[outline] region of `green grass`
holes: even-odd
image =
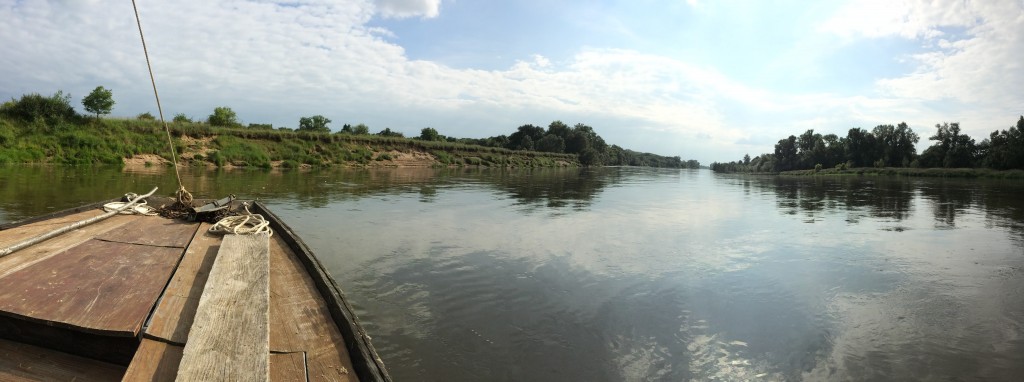
[[[452,142],[424,141],[408,138],[367,135],[312,133],[275,130],[215,127],[204,123],[174,122],[168,125],[176,150],[180,153],[188,148],[182,137],[197,139],[214,137],[211,147],[217,151],[195,157],[222,166],[229,165],[268,168],[273,161],[280,161],[283,167],[347,165],[368,165],[377,160],[381,161],[393,159],[388,153],[374,156],[374,152],[424,152],[432,154],[441,166],[488,166],[531,167],[554,166],[562,162],[578,165],[577,155],[570,154],[515,151],[502,148],[478,146]],[[75,121],[60,121],[49,123],[41,118],[30,122],[0,118],[0,164],[30,163],[85,164],[120,164],[124,158],[139,154],[155,154],[170,159],[166,134],[161,122],[131,118],[85,118]]]

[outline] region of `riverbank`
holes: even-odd
[[[901,168],[885,167],[879,168],[869,167],[847,169],[797,170],[781,172],[777,175],[788,176],[895,176],[918,177],[963,178],[1020,179],[1024,179],[1024,170],[996,170],[985,168]]]
[[[427,141],[415,139],[364,134],[299,132],[278,130],[215,127],[201,123],[170,123],[170,130],[180,166],[191,166],[221,168],[242,167],[271,168],[352,167],[450,167],[469,166],[492,167],[577,167],[581,165],[578,156],[573,154],[526,151],[472,145],[443,141]],[[80,124],[62,123],[56,125],[41,123],[18,125],[0,120],[0,143],[5,147],[0,153],[0,164],[29,163],[58,164],[119,164],[127,166],[170,165],[171,159],[163,127],[156,121],[132,119],[93,119]]]

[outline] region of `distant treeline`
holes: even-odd
[[[513,134],[479,139],[446,137],[432,127],[423,128],[418,137],[405,138],[402,133],[386,128],[373,135],[365,124],[345,125],[333,134],[329,126],[332,121],[321,115],[300,118],[298,128],[279,127],[275,129],[272,124],[252,123],[244,126],[230,107],[218,107],[202,122],[179,113],[172,118],[172,129],[182,134],[210,135],[213,129],[240,137],[250,137],[247,131],[269,140],[297,139],[323,142],[322,136],[376,137],[371,142],[384,142],[393,147],[401,146],[425,149],[442,158],[447,156],[441,150],[500,153],[507,150],[525,154],[546,154],[555,158],[562,156],[578,159],[578,163],[585,166],[619,165],[682,168],[699,168],[700,163],[695,160],[682,161],[679,156],[669,157],[623,149],[616,145],[609,145],[589,126],[580,123],[570,127],[560,121],[552,122],[547,129],[531,125],[522,125]],[[13,146],[17,136],[25,137],[18,149],[0,156],[0,163],[37,162],[57,154],[61,161],[71,163],[112,162],[118,157],[151,152],[160,141],[142,138],[146,142],[98,141],[96,137],[83,136],[91,127],[111,125],[110,120],[101,120],[100,115],[109,114],[114,104],[111,91],[98,86],[82,103],[96,118],[79,115],[71,105],[69,96],[59,91],[50,97],[34,94],[28,94],[0,105],[0,147]],[[326,161],[314,156],[305,155],[288,160],[314,165]],[[139,122],[152,122],[156,118],[148,112],[134,117]],[[67,150],[48,148],[56,143]],[[146,127],[136,126],[133,131],[143,131]],[[300,152],[311,151],[297,147]]]
[[[921,139],[905,122],[897,125],[880,125],[869,131],[859,128],[850,129],[845,138],[832,134],[821,135],[809,129],[799,136],[790,136],[779,141],[775,146],[774,153],[767,153],[752,158],[746,154],[742,160],[724,163],[714,162],[710,166],[714,172],[768,173],[795,170],[820,170],[824,168],[886,167],[933,168],[989,168],[998,170],[1024,169],[1024,115],[1008,130],[996,130],[979,143],[962,132],[959,123],[936,124],[934,134],[928,139],[936,142],[918,155],[915,145]]]
[[[464,138],[456,140],[459,142],[490,147],[501,147],[513,150],[523,150],[544,152],[577,154],[582,165],[636,166],[682,168],[700,168],[700,163],[695,160],[682,161],[679,156],[669,157],[624,149],[616,145],[609,145],[590,126],[580,123],[571,127],[557,120],[550,123],[546,129],[529,124],[518,127],[516,131],[510,135],[502,135],[479,139]]]

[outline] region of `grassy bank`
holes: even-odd
[[[891,176],[924,177],[965,178],[1020,179],[1024,179],[1024,170],[996,170],[985,168],[899,168],[885,167],[879,168],[869,167],[846,169],[798,170],[782,172],[778,175],[789,176]]]
[[[204,123],[171,123],[169,127],[180,162],[193,166],[296,167],[362,166],[470,166],[525,167],[579,166],[577,155],[513,150],[456,143],[370,135],[316,133],[236,128],[214,127]],[[171,158],[162,124],[153,120],[84,118],[78,121],[50,123],[42,120],[24,124],[0,119],[0,163],[109,164],[119,164],[130,158],[143,158],[149,164],[162,164]]]

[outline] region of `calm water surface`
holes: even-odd
[[[398,381],[528,380],[532,381],[831,380],[1016,380],[1024,375],[1024,207],[1023,183],[974,180],[875,178],[801,178],[720,176],[707,171],[612,168],[592,170],[460,170],[408,169],[299,172],[190,172],[183,175],[187,187],[200,197],[238,196],[262,198],[307,241],[344,289],[393,376]],[[112,169],[0,167],[0,223],[160,185],[168,193],[175,188],[174,176],[161,170],[124,172]]]

